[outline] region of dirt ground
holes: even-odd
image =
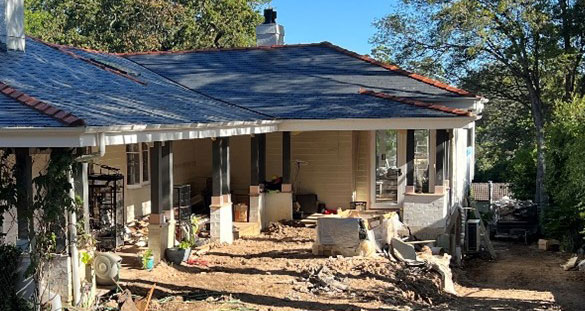
[[[280,226],[270,234],[237,240],[231,245],[217,245],[200,258],[199,264],[191,266],[159,264],[151,273],[141,269],[132,248],[123,251],[123,268],[121,272],[121,287],[130,289],[133,294],[143,296],[156,283],[152,306],[153,310],[332,310],[563,310],[583,310],[585,298],[585,273],[563,271],[559,266],[568,256],[564,254],[545,252],[519,244],[499,243],[495,245],[500,259],[492,262],[481,259],[469,260],[464,270],[455,270],[457,284],[458,298],[438,292],[440,280],[436,273],[420,268],[405,268],[384,258],[371,259],[361,258],[314,257],[310,251],[315,234],[314,229]],[[348,287],[345,291],[315,283],[312,276],[323,267],[335,273],[336,280]]]

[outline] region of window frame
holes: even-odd
[[[150,149],[147,143],[138,143],[134,144],[130,144],[126,145],[126,179],[126,185],[128,189],[138,189],[146,185],[150,185],[150,179],[152,174],[150,167]],[[137,168],[139,172],[139,182],[130,184],[129,181],[129,154],[138,154],[138,161]],[[129,146],[136,145],[139,147],[137,151],[129,151]],[[148,175],[145,181],[144,170],[146,167],[147,169]],[[149,164],[145,167],[145,163]],[[146,163],[144,157],[146,156]]]
[[[370,162],[369,177],[369,204],[368,209],[397,209],[401,207],[404,190],[405,175],[404,158],[406,149],[405,142],[403,139],[403,134],[401,130],[395,129],[378,129],[381,130],[392,130],[396,132],[396,165],[400,170],[397,179],[397,198],[396,202],[376,202],[376,159],[377,155],[376,140],[377,130],[370,131],[369,147],[370,151],[369,162]]]

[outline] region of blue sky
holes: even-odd
[[[362,54],[370,54],[372,46],[367,42],[375,32],[372,22],[377,18],[381,18],[391,12],[396,0],[272,0],[271,5],[277,12],[277,22],[285,27],[285,44],[308,43],[327,41]]]

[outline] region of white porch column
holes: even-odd
[[[233,243],[233,237],[232,203],[231,199],[230,188],[229,137],[221,137],[214,140],[212,144],[212,197],[210,209],[210,233],[212,239],[224,243]]]

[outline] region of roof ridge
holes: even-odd
[[[190,50],[164,51],[152,51],[136,52],[114,53],[109,53],[111,54],[119,56],[151,55],[178,54],[213,52],[236,51],[259,50],[266,50],[284,48],[302,47],[319,46],[325,46],[328,42],[324,42],[314,43],[310,43],[282,45],[259,46],[247,47],[218,48],[188,49]]]
[[[436,104],[407,98],[395,96],[384,93],[366,89],[360,88],[358,92],[360,94],[372,96],[385,99],[399,102],[411,105],[440,111],[450,113],[461,116],[474,116],[472,112],[457,108],[450,107],[443,105]]]
[[[68,126],[82,126],[87,125],[85,121],[69,112],[57,108],[53,106],[26,94],[18,90],[7,84],[0,81],[0,92],[6,96],[13,99],[27,107],[31,108],[45,115],[53,118]]]
[[[401,74],[436,87],[455,93],[462,96],[471,97],[479,97],[479,96],[470,92],[450,85],[434,79],[415,73],[405,70],[396,65],[392,64],[388,64],[374,59],[366,55],[362,55],[325,41],[326,42],[322,42],[323,45],[342,53],[367,62]]]
[[[67,49],[76,49],[96,54],[110,54],[112,53],[103,52],[81,48],[70,46],[57,44],[48,42],[32,37],[30,37],[31,39],[41,43],[52,48],[72,57],[88,63],[101,69],[110,72],[128,79],[139,84],[146,85],[146,82],[140,80],[132,76],[127,73],[108,65],[92,59],[84,57],[73,52]]]

